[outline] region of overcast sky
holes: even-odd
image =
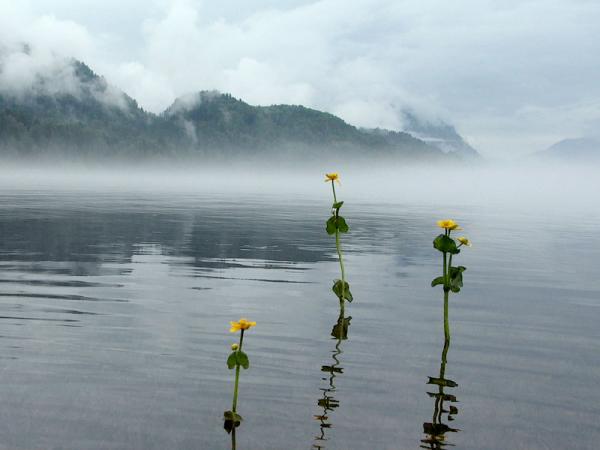
[[[451,122],[470,143],[487,156],[509,158],[539,150],[563,138],[600,134],[600,1],[596,0],[450,0],[117,0],[0,0],[0,40],[26,41],[47,51],[81,58],[106,79],[138,100],[145,109],[160,113],[176,96],[200,90],[219,89],[253,104],[293,103],[309,106],[335,113],[356,126],[403,128],[399,109],[409,107],[430,118],[440,117]]]

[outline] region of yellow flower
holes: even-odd
[[[437,225],[441,228],[443,228],[449,230],[462,230],[462,229],[455,221],[450,219],[445,219],[447,220],[441,220],[437,221]]]
[[[472,245],[469,239],[465,237],[460,237],[456,239],[461,243],[461,244],[466,246],[471,247]]]
[[[239,345],[236,343],[235,343],[231,345],[231,350],[233,351],[237,351],[239,349]]]
[[[244,318],[242,318],[237,322],[230,322],[231,328],[230,327],[230,332],[236,332],[240,330],[246,330],[250,328],[251,327],[256,325],[256,322],[251,322]]]
[[[326,173],[325,175],[326,177],[325,182],[330,182],[337,181],[339,185],[340,184],[339,173],[335,172],[336,173]]]

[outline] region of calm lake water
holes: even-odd
[[[327,449],[393,449],[444,448],[431,442],[431,425],[440,391],[428,378],[439,378],[443,341],[442,290],[428,285],[441,269],[440,254],[432,248],[436,220],[449,216],[460,222],[475,245],[458,255],[458,262],[468,267],[462,292],[450,298],[451,341],[443,378],[457,383],[444,389],[442,422],[448,426],[444,443],[458,449],[592,449],[600,441],[600,298],[598,214],[501,210],[483,206],[454,206],[449,210],[403,204],[349,201],[343,208],[352,231],[343,237],[348,277],[355,299],[346,309],[346,318],[351,317],[347,339],[338,341],[330,335],[338,320],[338,301],[331,291],[332,280],[339,276],[333,239],[323,231],[330,204],[329,191],[316,198],[185,194],[110,193],[22,190],[0,195],[0,449],[231,449],[230,436],[223,430],[222,413],[231,406],[233,375],[224,362],[237,335],[229,334],[229,321],[246,317],[259,323],[247,333],[244,346],[251,360],[251,369],[242,372],[238,411],[246,419],[236,434],[238,450]]]

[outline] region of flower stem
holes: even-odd
[[[232,410],[235,414],[236,412],[238,395],[239,381],[240,369],[240,365],[236,363],[236,369],[234,389],[234,394],[233,399]],[[239,346],[237,352],[241,351],[242,349],[244,333],[245,329],[242,329],[241,332]]]
[[[451,254],[449,260],[447,264],[447,254],[445,251],[443,254],[443,267],[444,289],[443,287],[444,295],[444,333],[446,341],[450,341],[450,335],[448,319],[448,307],[450,286],[449,273],[449,269],[451,264],[452,258]]]
[[[445,290],[446,290],[449,284],[448,282],[447,263],[447,254],[445,251],[443,254],[443,277],[444,285],[443,283],[444,289]]]
[[[451,253],[448,260],[446,276],[447,279],[446,282],[447,282],[445,286],[446,286],[447,289],[450,289],[450,279],[451,275],[452,261],[453,256]]]
[[[335,234],[336,238],[336,248],[338,255],[341,270],[342,286],[341,292],[340,305],[343,311],[344,306],[345,292],[345,271],[343,261],[340,238],[340,234],[339,230],[336,225],[336,230]],[[333,179],[331,182],[334,200],[334,203],[337,203],[336,191]],[[337,226],[337,221],[339,209],[335,209],[336,224]]]
[[[445,289],[444,290],[444,329],[445,341],[449,343],[450,339],[449,319],[448,314],[449,310],[448,305],[449,301],[449,291]]]
[[[336,247],[339,259],[342,281],[342,296],[340,300],[343,304],[344,301],[345,295],[345,272],[342,253],[340,239],[340,235],[339,230],[336,229]]]
[[[332,179],[331,183],[333,192],[334,202],[335,203],[337,203],[337,201],[335,187],[334,181]]]

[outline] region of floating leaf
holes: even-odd
[[[456,254],[460,253],[460,249],[458,249],[455,241],[451,238],[443,234],[439,234],[434,240],[433,243],[433,247],[440,251],[444,253]]]
[[[237,362],[239,365],[245,369],[249,369],[249,361],[248,357],[245,353],[240,350],[240,351],[237,352]]]
[[[229,356],[227,360],[227,365],[229,369],[233,369],[237,365],[237,361],[236,350],[229,355]]]
[[[353,302],[353,297],[350,291],[350,288],[348,282],[344,282],[342,285],[342,280],[338,280],[334,280],[334,284],[332,288],[333,291],[340,300],[346,299],[350,302]],[[343,292],[342,291],[342,286],[344,287]]]

